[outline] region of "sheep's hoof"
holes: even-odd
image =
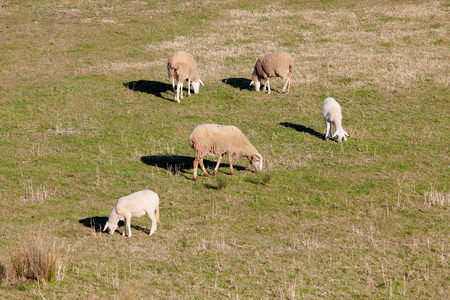
[[[208,173],[205,174],[206,177],[210,177],[210,174]]]
[[[214,170],[213,176],[216,176],[217,174],[217,170]]]
[[[231,175],[236,175],[234,171],[231,171]]]
[[[198,181],[196,180],[199,178],[195,177],[193,179],[194,181]]]

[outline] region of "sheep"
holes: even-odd
[[[338,102],[333,98],[329,97],[324,100],[322,108],[322,115],[325,121],[326,125],[326,129],[327,133],[326,132],[325,140],[329,139],[332,133],[332,125],[334,125],[336,132],[331,136],[333,137],[337,136],[337,139],[339,143],[342,139],[346,140],[346,136],[350,136],[343,129],[341,124],[342,120],[341,108]]]
[[[251,80],[250,86],[254,85],[256,91],[260,91],[261,80],[264,79],[265,83],[263,90],[264,93],[268,86],[268,94],[272,93],[271,92],[270,85],[269,81],[270,77],[282,77],[284,81],[282,93],[283,92],[289,93],[290,82],[291,76],[293,69],[293,59],[288,53],[284,52],[275,52],[277,53],[267,54],[259,57],[255,65]]]
[[[121,198],[118,200],[112,209],[103,231],[109,230],[109,234],[112,235],[118,226],[118,222],[124,220],[125,226],[122,236],[125,236],[128,232],[128,237],[132,237],[130,223],[131,217],[140,217],[146,214],[149,216],[152,222],[151,230],[149,234],[150,236],[157,230],[157,223],[159,223],[159,197],[155,192],[148,190],[143,190]]]
[[[201,124],[194,128],[189,137],[189,143],[196,153],[196,157],[193,164],[194,170],[193,169],[194,180],[197,180],[197,167],[199,163],[204,173],[205,176],[209,177],[209,174],[206,170],[203,163],[203,158],[207,156],[218,156],[218,160],[214,172],[214,176],[217,175],[218,168],[220,164],[224,154],[228,155],[231,174],[235,175],[232,164],[232,158],[238,159],[243,157],[247,157],[255,169],[255,173],[262,170],[262,157],[255,148],[238,128],[234,126],[229,126],[213,124]]]
[[[180,101],[180,96],[183,100],[183,82],[188,80],[188,97],[191,97],[190,88],[191,84],[195,94],[199,94],[199,87],[201,83],[202,87],[204,85],[198,74],[197,65],[192,55],[188,53],[182,51],[178,51],[169,55],[167,67],[169,80],[173,83],[172,84],[174,95],[174,100],[179,103]],[[177,91],[175,95],[175,79],[179,80],[178,81],[177,86]]]

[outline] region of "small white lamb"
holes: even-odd
[[[332,133],[332,125],[334,125],[336,132],[331,136],[333,137],[337,136],[338,143],[342,140],[346,140],[346,136],[350,136],[342,129],[342,119],[341,108],[338,102],[333,98],[329,97],[324,100],[322,108],[322,115],[325,121],[326,125],[326,129],[327,133],[326,132],[325,140],[329,139]]]
[[[210,176],[203,165],[203,158],[207,156],[218,156],[217,164],[214,170],[214,177],[216,174],[224,154],[228,155],[231,174],[235,175],[232,164],[232,158],[238,159],[243,157],[247,157],[257,172],[262,171],[262,157],[244,135],[237,127],[213,124],[204,124],[196,126],[190,135],[189,139],[189,143],[196,153],[196,157],[193,164],[194,170],[193,169],[194,180],[197,180],[197,168],[199,163],[206,177]]]
[[[128,237],[132,237],[130,223],[131,217],[140,217],[146,214],[149,216],[152,222],[151,230],[149,235],[151,236],[157,229],[157,221],[159,224],[159,197],[155,192],[148,190],[143,190],[121,198],[118,200],[112,209],[108,220],[104,227],[103,231],[109,230],[109,234],[112,235],[117,228],[119,221],[125,221],[125,227],[122,235],[125,236],[128,232]]]
[[[200,80],[197,68],[197,65],[192,55],[185,52],[179,51],[169,55],[167,67],[169,79],[172,83],[174,94],[174,99],[176,102],[180,102],[180,98],[183,99],[183,82],[188,80],[188,97],[191,96],[190,89],[191,84],[195,94],[199,94],[199,86],[204,83]],[[177,86],[177,91],[175,95],[175,79],[178,81]]]
[[[255,65],[254,70],[252,76],[250,85],[254,85],[256,91],[260,91],[261,80],[264,79],[265,83],[263,90],[264,93],[268,86],[268,94],[272,93],[271,92],[270,85],[269,81],[270,77],[282,77],[284,81],[283,86],[283,92],[289,93],[290,81],[291,76],[293,69],[293,59],[288,53],[284,52],[275,52],[277,53],[267,54],[259,57]]]

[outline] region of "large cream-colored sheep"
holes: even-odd
[[[105,226],[103,231],[109,230],[110,235],[114,233],[118,226],[119,221],[125,221],[125,227],[122,235],[125,236],[128,232],[128,237],[132,237],[130,223],[131,217],[140,217],[146,214],[149,216],[152,222],[151,230],[149,235],[151,235],[157,230],[157,221],[159,224],[159,197],[155,192],[148,190],[143,190],[121,198],[118,200],[111,211],[109,218]]]
[[[193,164],[194,168],[193,172],[194,176],[194,180],[197,180],[197,169],[198,163],[206,176],[210,176],[203,165],[203,158],[209,156],[218,156],[217,164],[214,170],[214,174],[215,176],[224,154],[228,155],[231,174],[234,175],[232,163],[232,159],[247,157],[257,172],[262,171],[262,158],[255,148],[238,128],[234,126],[229,126],[213,124],[204,124],[196,126],[190,135],[189,139],[189,143],[196,153],[196,157]]]
[[[334,138],[336,135],[339,142],[343,139],[346,140],[346,136],[349,134],[345,132],[342,127],[342,117],[341,108],[338,102],[333,98],[329,97],[324,100],[322,108],[322,115],[325,121],[326,125],[326,131],[327,131],[325,139],[326,140],[330,139],[331,134]],[[332,134],[332,125],[334,125],[336,132],[332,135]]]
[[[284,52],[278,52],[274,53],[268,54],[259,57],[255,65],[250,84],[255,86],[256,91],[260,91],[261,80],[264,79],[265,83],[263,90],[264,93],[267,86],[269,95],[271,91],[269,80],[272,77],[280,77],[284,79],[283,88],[283,92],[289,93],[291,75],[293,70],[293,59],[288,53]]]
[[[168,71],[168,75],[169,79],[172,83],[174,94],[174,99],[176,102],[180,102],[180,98],[183,99],[183,82],[188,80],[188,96],[191,96],[190,90],[191,83],[195,94],[199,94],[199,86],[204,83],[200,79],[197,68],[197,65],[192,55],[183,51],[179,51],[169,55],[167,67]],[[175,95],[175,79],[178,81],[177,86],[177,91]]]

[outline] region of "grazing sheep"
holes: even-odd
[[[268,86],[268,95],[271,92],[269,80],[272,77],[282,77],[284,81],[283,86],[283,92],[289,93],[290,82],[290,78],[292,73],[293,67],[293,59],[288,53],[284,52],[275,52],[277,53],[267,54],[259,57],[255,65],[254,70],[252,76],[250,85],[254,85],[256,91],[260,91],[261,80],[264,79],[265,83],[263,90],[264,93]]]
[[[146,214],[149,216],[152,222],[151,230],[149,235],[151,236],[157,229],[157,221],[159,224],[159,197],[155,192],[148,190],[143,190],[121,198],[118,200],[112,209],[108,220],[104,227],[103,231],[109,230],[109,234],[112,235],[118,226],[118,222],[124,220],[125,224],[125,227],[122,235],[125,236],[128,232],[128,237],[132,237],[130,223],[131,217],[140,217]]]
[[[176,102],[180,102],[180,96],[183,100],[183,82],[188,80],[188,97],[191,95],[190,90],[191,83],[195,94],[199,94],[199,86],[204,83],[200,80],[197,68],[197,65],[192,55],[185,52],[179,51],[169,55],[167,67],[168,71],[168,75],[169,79],[172,83],[174,94],[174,99]],[[178,80],[177,87],[177,91],[175,95],[175,79]]]
[[[218,156],[217,164],[214,170],[214,176],[215,176],[224,154],[228,155],[231,174],[235,175],[232,164],[232,160],[233,158],[237,159],[243,157],[247,157],[257,172],[262,171],[262,158],[255,148],[237,127],[233,126],[228,126],[213,124],[204,124],[196,126],[190,135],[189,140],[190,146],[196,151],[196,157],[193,164],[194,168],[194,180],[197,180],[197,167],[199,163],[206,177],[210,176],[203,165],[203,158],[207,156]]]
[[[333,137],[337,136],[337,139],[339,143],[342,139],[346,140],[346,136],[349,136],[343,129],[341,124],[342,120],[341,108],[338,102],[333,98],[329,97],[324,100],[322,108],[322,115],[325,121],[326,125],[326,129],[327,133],[326,132],[325,140],[329,139],[332,133],[332,125],[334,125],[336,132],[331,136]]]

